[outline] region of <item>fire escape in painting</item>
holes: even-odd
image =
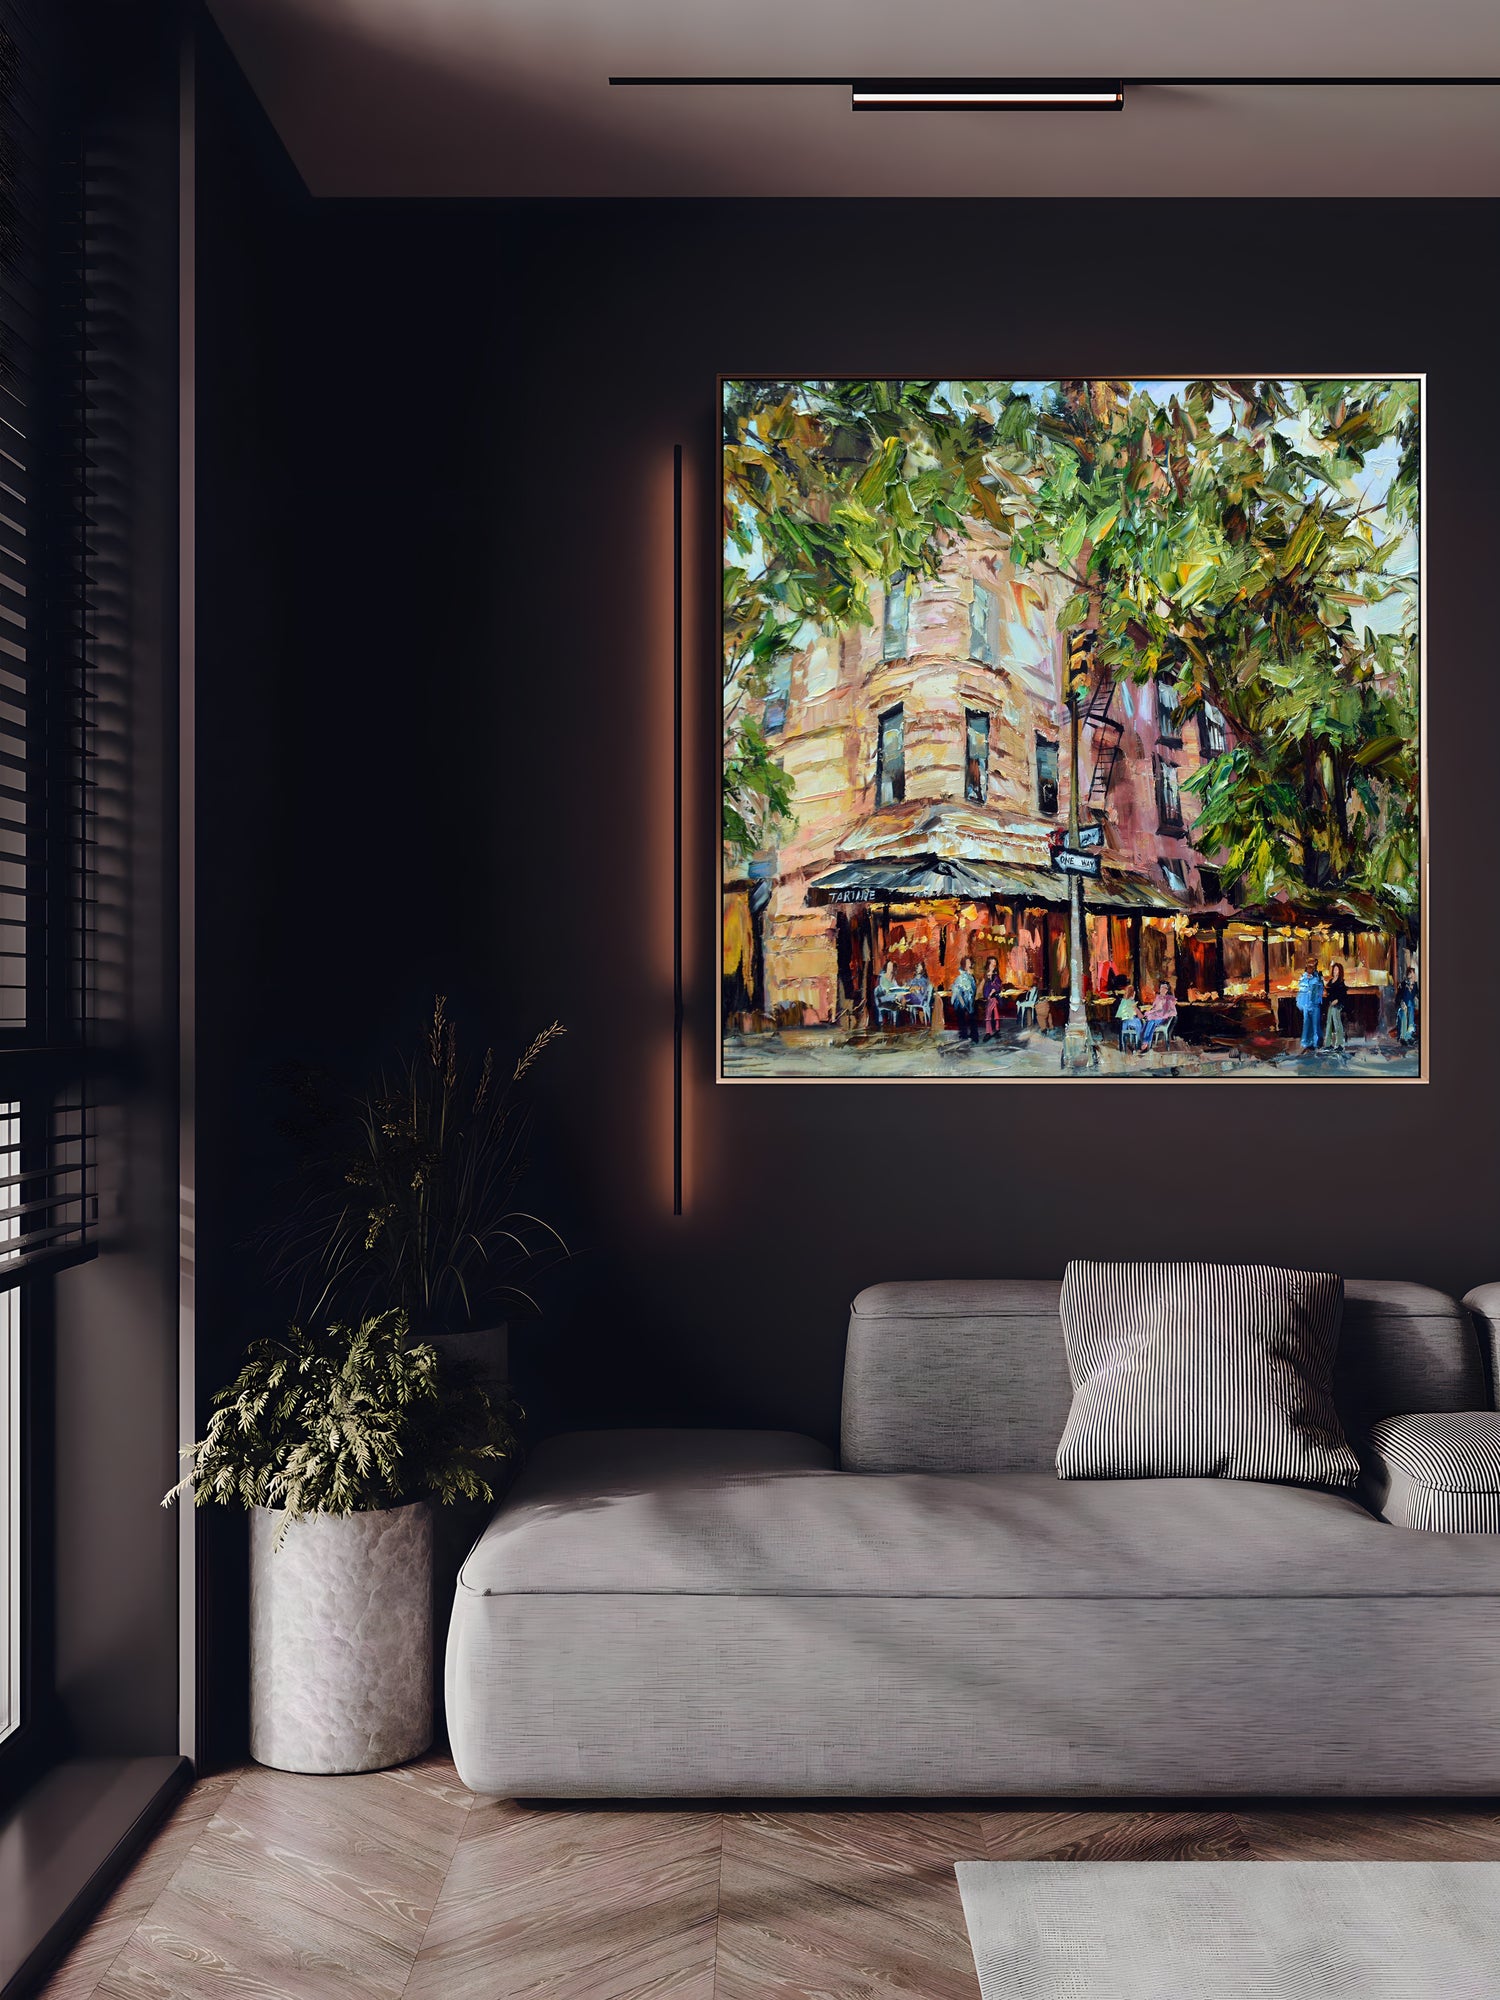
[[[1088,807],[1102,807],[1106,802],[1120,755],[1123,724],[1112,712],[1116,685],[1112,672],[1106,667],[1095,678],[1081,721],[1092,733],[1093,765],[1086,798]]]

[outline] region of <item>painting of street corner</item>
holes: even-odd
[[[721,1075],[723,1081],[1419,1081],[1424,1074],[1420,379],[1276,379],[986,381],[722,380],[723,633]]]

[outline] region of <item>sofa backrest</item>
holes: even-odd
[[[843,1389],[840,1459],[854,1471],[1050,1471],[1072,1398],[1059,1317],[1060,1280],[955,1281],[880,1284],[861,1291],[851,1307]],[[1399,1281],[1347,1280],[1335,1396],[1351,1442],[1380,1417],[1420,1411],[1487,1408],[1491,1401],[1475,1328],[1465,1309],[1436,1289]]]

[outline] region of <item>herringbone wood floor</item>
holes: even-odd
[[[45,1989],[51,2000],[322,2000],[522,2000],[907,2000],[978,2000],[952,1863],[975,1858],[1500,1858],[1500,1813],[1452,1802],[1375,1807],[1323,1803],[1189,1810],[1071,1808],[1055,1804],[667,1806],[523,1806],[471,1796],[445,1758],[432,1757],[398,1771],[350,1778],[300,1778],[253,1768],[198,1783]]]

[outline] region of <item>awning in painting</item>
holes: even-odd
[[[1294,904],[1278,900],[1234,909],[1228,918],[1232,923],[1275,928],[1289,925],[1306,928],[1326,927],[1335,930],[1361,931],[1388,934],[1397,927],[1372,899],[1346,891],[1315,904]]]
[[[1144,876],[1132,872],[1112,870],[1105,867],[1100,883],[1085,881],[1086,908],[1117,914],[1181,915],[1189,909],[1185,899],[1176,897]]]
[[[886,808],[851,831],[842,842],[836,860],[850,864],[877,863],[898,866],[908,863],[948,862],[1019,869],[1023,875],[1039,867],[1046,869],[1047,846],[1056,822],[998,820],[993,814],[955,801],[935,802],[910,801]]]
[[[809,903],[904,901],[943,899],[986,900],[999,893],[992,880],[993,870],[964,862],[927,857],[913,861],[852,862],[838,867],[808,885]],[[1018,882],[1013,893],[1024,893],[1022,885]]]
[[[1029,907],[1067,907],[1068,878],[1048,867],[953,860],[927,856],[905,861],[850,862],[837,867],[808,884],[807,901],[816,905],[953,900],[1010,902]],[[1085,907],[1096,912],[1177,915],[1185,909],[1184,903],[1137,874],[1105,868],[1101,880],[1085,882]]]

